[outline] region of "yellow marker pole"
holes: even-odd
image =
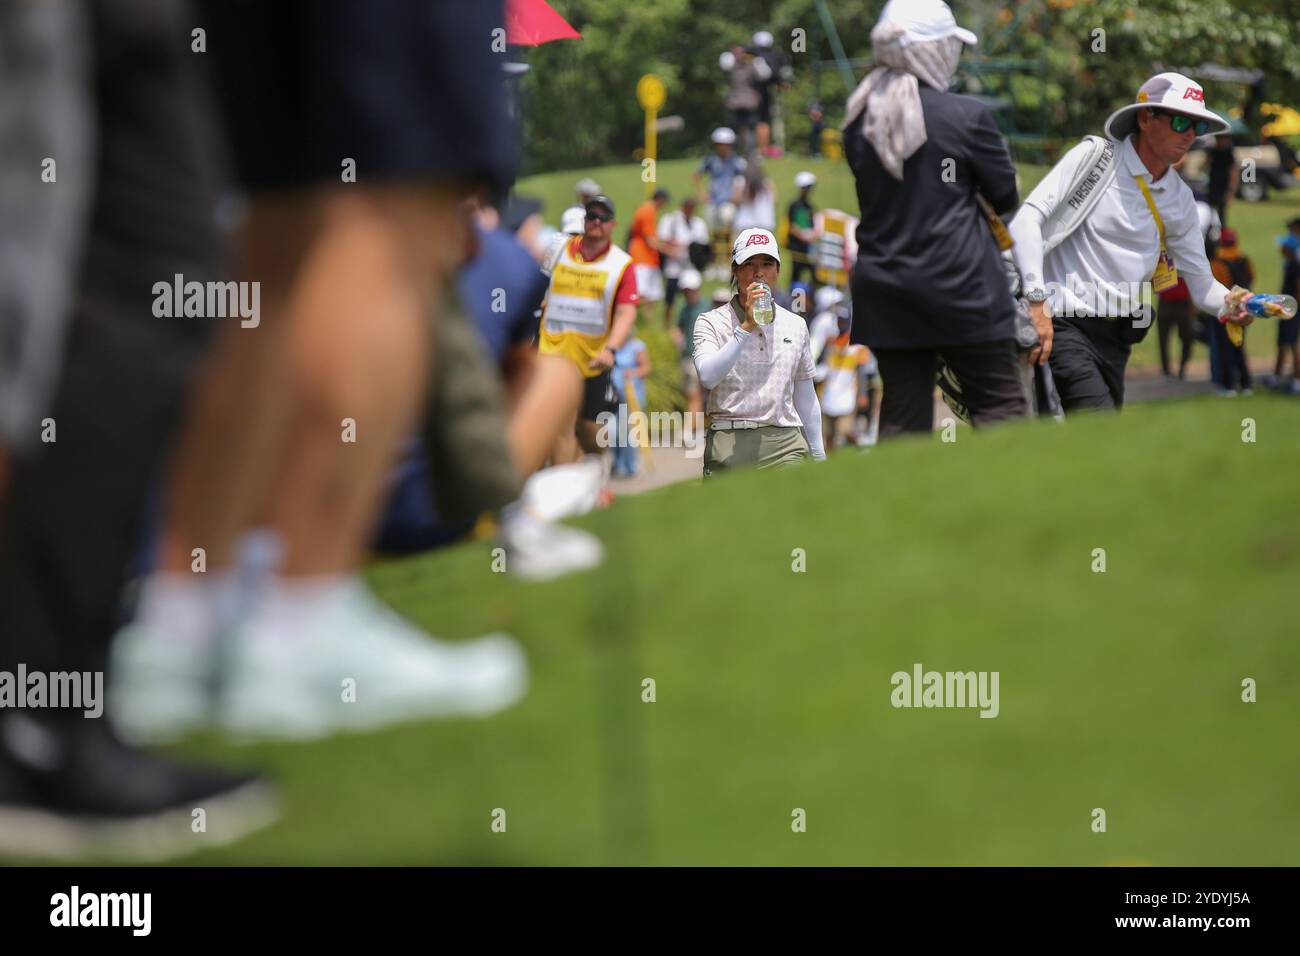
[[[638,102],[645,112],[645,127],[643,159],[649,159],[653,162],[657,162],[657,135],[656,126],[657,114],[666,100],[666,89],[661,79],[653,74],[645,74],[638,81],[636,91]],[[646,183],[646,196],[651,196],[656,187],[657,172],[656,176]]]

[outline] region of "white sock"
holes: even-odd
[[[294,639],[310,636],[318,620],[341,602],[347,600],[363,587],[353,573],[296,577],[274,576],[269,579],[260,600],[256,615],[259,631],[277,638]]]
[[[228,571],[200,572],[155,572],[147,577],[143,583],[135,621],[141,626],[182,642],[203,644],[211,641],[216,629],[218,604],[233,586],[233,574]]]
[[[268,528],[259,528],[243,534],[235,546],[236,571],[230,576],[229,585],[221,588],[214,609],[217,632],[224,633],[249,616],[257,605],[261,592],[279,566],[283,551],[282,541],[278,533]]]

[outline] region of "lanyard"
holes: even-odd
[[[1174,287],[1178,281],[1176,269],[1167,250],[1165,228],[1155,203],[1145,182],[1141,177],[1135,176],[1136,181],[1144,196],[1157,226],[1160,242],[1160,255],[1155,269],[1152,274],[1152,288],[1157,292],[1162,292]]]
[[[1158,229],[1162,255],[1166,253],[1166,236],[1163,222],[1152,196],[1144,180],[1139,176],[1135,176],[1134,178],[1142,192],[1149,207]]]

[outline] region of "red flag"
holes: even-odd
[[[580,34],[543,0],[507,0],[505,10],[505,23],[507,42],[513,45],[526,46],[535,46],[556,40],[581,38]]]

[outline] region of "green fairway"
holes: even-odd
[[[524,702],[491,720],[432,722],[311,745],[235,749],[209,739],[189,743],[185,752],[264,765],[283,786],[285,819],[237,846],[192,858],[204,863],[573,864],[1295,864],[1300,858],[1297,613],[1300,572],[1300,403],[1266,397],[1142,406],[1061,426],[1036,423],[942,441],[912,440],[779,473],[742,473],[707,486],[693,482],[625,500],[580,522],[606,540],[610,554],[602,570],[540,585],[491,572],[490,544],[476,543],[372,569],[379,594],[433,633],[454,639],[500,629],[526,645],[534,682]],[[894,709],[890,676],[920,663],[926,670],[999,672],[1001,712],[992,720],[971,709]],[[1242,679],[1257,681],[1258,703],[1242,702]],[[491,832],[494,809],[506,810],[506,833]],[[1092,832],[1093,808],[1105,809],[1106,833]],[[806,811],[806,833],[791,832],[794,809]],[[1254,418],[1258,441],[1241,441],[1245,417]],[[656,702],[642,702],[642,679],[655,680]],[[793,549],[804,549],[806,572],[792,572]],[[1093,573],[1096,548],[1106,549],[1106,573]]]

